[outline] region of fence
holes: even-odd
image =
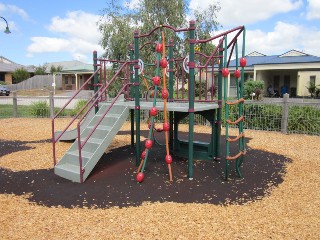
[[[61,75],[55,75],[55,80],[54,77],[51,75],[37,75],[32,77],[17,84],[12,84],[6,85],[10,90],[11,91],[23,90],[34,89],[48,88],[52,88],[52,85],[54,81],[56,85],[56,89],[57,89],[61,88],[62,80],[62,79]]]
[[[315,135],[320,136],[320,102],[300,102],[289,99],[287,95],[283,98],[279,98],[270,100],[258,101],[245,101],[244,108],[244,128],[248,129],[268,131],[277,131],[290,134],[293,133]],[[52,94],[48,97],[17,97],[15,94],[11,97],[0,97],[0,118],[25,117],[39,117],[48,118],[53,116],[71,97],[57,97]],[[70,117],[75,115],[79,102],[88,100],[92,94],[86,94],[72,101],[69,107],[62,115],[62,117]],[[199,125],[209,125],[205,118],[199,115],[195,115],[195,123]],[[230,118],[236,119],[239,117],[236,107],[230,110]],[[141,111],[141,117],[142,121],[148,121],[148,111]],[[160,111],[155,121],[160,122],[164,119]],[[182,121],[188,124],[188,117]]]

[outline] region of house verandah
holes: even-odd
[[[314,56],[294,50],[292,50],[281,55],[277,55],[269,56],[256,52],[251,53],[246,56],[247,61],[247,65],[245,69],[245,81],[250,79],[264,81],[264,95],[268,96],[267,88],[270,86],[281,95],[287,92],[291,97],[306,96],[310,96],[308,89],[310,82],[314,83],[316,85],[320,85],[320,57]],[[230,86],[228,93],[231,98],[235,94],[235,80],[232,74],[230,74],[228,80],[228,86]],[[235,70],[235,60],[230,61],[229,69],[231,73]]]

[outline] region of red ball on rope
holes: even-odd
[[[167,164],[171,164],[172,162],[172,156],[168,154],[167,156],[166,154],[165,160]]]
[[[144,173],[140,172],[139,172],[136,177],[136,179],[139,183],[143,182],[144,178]]]
[[[148,149],[151,149],[153,144],[152,140],[148,139],[147,139],[145,143],[145,147]]]
[[[162,58],[160,61],[160,65],[162,68],[166,68],[168,63],[167,62],[166,58]]]
[[[228,77],[229,73],[229,72],[228,68],[223,68],[222,71],[222,76],[224,77]]]
[[[247,62],[246,58],[241,58],[240,61],[240,65],[241,67],[245,67],[247,63]]]
[[[241,75],[241,74],[240,70],[236,69],[238,70],[235,70],[234,75],[235,78],[239,78]]]
[[[170,124],[168,122],[164,122],[166,123],[163,123],[163,130],[165,131],[169,131],[170,127]]]
[[[158,111],[156,107],[152,107],[150,110],[150,115],[152,116],[156,116]]]
[[[162,92],[162,97],[163,99],[167,99],[169,95],[169,93],[167,89],[163,89]]]
[[[156,52],[161,53],[163,49],[163,48],[162,44],[158,43],[157,45],[156,43]]]
[[[141,154],[141,158],[144,159],[145,159],[146,155],[146,151],[144,150]]]
[[[160,83],[160,77],[159,76],[155,76],[152,78],[154,85],[158,86]]]

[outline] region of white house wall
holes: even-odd
[[[298,74],[298,85],[297,89],[299,97],[300,96],[310,96],[310,92],[309,94],[307,87],[309,86],[310,79],[310,76],[314,76],[316,77],[315,82],[316,85],[320,85],[320,70],[318,71],[299,71]]]

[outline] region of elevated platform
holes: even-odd
[[[167,102],[167,111],[174,112],[189,112],[189,104],[186,102]],[[194,112],[198,112],[215,109],[218,109],[219,107],[218,103],[212,102],[208,102],[200,103],[196,102],[195,104],[194,102]],[[153,106],[153,102],[151,101],[146,101],[140,100],[140,109],[143,110],[148,110]],[[116,103],[115,104],[120,104],[125,105],[129,107],[129,109],[135,109],[135,102],[133,101],[124,101],[126,102]],[[159,101],[156,104],[158,110],[163,111],[163,102]]]

